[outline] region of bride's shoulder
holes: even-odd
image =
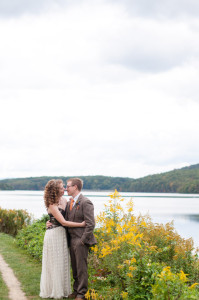
[[[61,198],[61,203],[64,205],[68,204],[67,203],[67,199],[64,197]]]

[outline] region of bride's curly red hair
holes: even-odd
[[[46,208],[50,207],[48,206],[54,204],[58,204],[59,199],[61,195],[60,194],[60,184],[63,184],[63,181],[58,179],[59,180],[52,179],[46,184],[44,192],[44,201]]]

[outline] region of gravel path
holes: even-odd
[[[27,300],[26,296],[25,295],[22,291],[20,287],[20,283],[13,273],[13,271],[4,260],[1,254],[0,255],[0,272],[2,273],[2,277],[6,284],[9,290],[9,299],[14,300]]]

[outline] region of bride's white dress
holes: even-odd
[[[40,285],[40,297],[45,298],[56,298],[58,299],[63,297],[67,297],[71,292],[70,267],[70,256],[68,247],[67,243],[66,234],[64,227],[60,226],[56,227],[51,229],[47,229],[44,238],[43,252],[42,261],[42,269]],[[64,211],[60,209],[61,213],[64,214]]]

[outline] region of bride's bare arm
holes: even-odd
[[[86,224],[84,220],[82,223],[81,223],[66,221],[60,212],[57,206],[53,204],[49,206],[49,211],[55,218],[58,222],[64,226],[69,227],[85,227]]]

